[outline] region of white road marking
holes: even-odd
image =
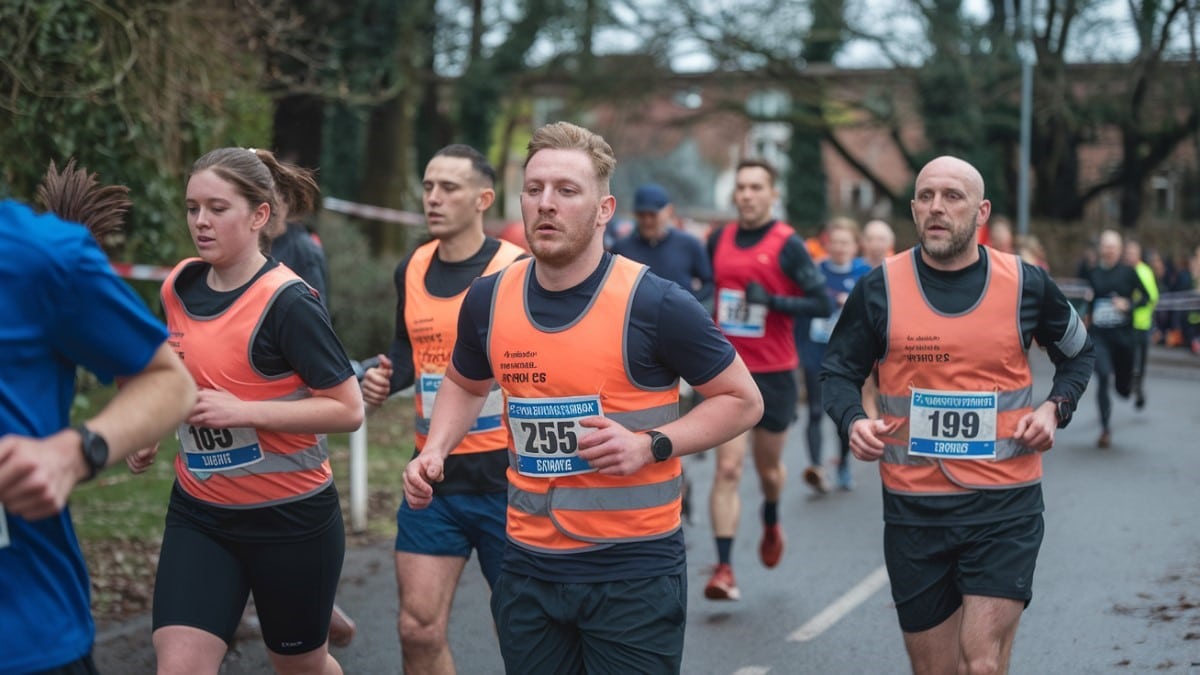
[[[772,668],[763,666],[746,666],[740,668],[733,673],[733,675],[767,675]]]
[[[880,566],[855,586],[790,635],[787,640],[793,642],[805,642],[816,638],[879,590],[889,583],[886,567]]]

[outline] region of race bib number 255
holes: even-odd
[[[585,460],[577,455],[580,439],[595,430],[578,424],[581,419],[603,415],[598,395],[546,399],[508,398],[506,412],[518,460],[518,471],[523,475],[542,477],[565,476],[589,472],[594,470]]]

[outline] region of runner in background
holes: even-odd
[[[825,289],[835,310],[828,318],[797,316],[795,323],[795,339],[800,353],[801,371],[806,391],[807,418],[806,435],[809,464],[804,470],[803,479],[817,494],[825,494],[829,488],[822,462],[824,435],[821,428],[825,418],[818,375],[829,338],[841,314],[841,309],[854,285],[872,268],[858,256],[859,226],[852,218],[838,217],[830,220],[824,228],[823,237],[828,256],[817,264],[825,282]],[[849,446],[844,442],[839,442],[840,449],[837,467],[837,485],[840,490],[851,490],[853,486],[849,461]]]
[[[414,457],[419,457],[427,442],[431,418],[457,337],[459,312],[468,288],[477,277],[496,273],[524,253],[517,245],[485,236],[483,218],[495,200],[495,170],[478,150],[458,143],[439,150],[427,164],[423,178],[423,205],[430,241],[419,246],[395,268],[394,281],[397,294],[395,332],[388,356],[379,355],[380,367],[368,369],[361,384],[365,401],[372,406],[381,406],[390,394],[416,384]],[[416,509],[403,500],[396,515],[395,570],[399,599],[398,632],[404,673],[453,673],[456,669],[446,635],[455,591],[473,549],[490,590],[499,576],[504,545],[508,458],[507,433],[501,422],[502,398],[497,387],[489,395],[485,410],[473,421],[470,432],[445,460],[442,478],[433,488],[438,497],[429,509]]]
[[[823,279],[810,258],[805,243],[792,227],[773,218],[772,211],[779,196],[776,170],[766,161],[748,159],[738,163],[733,199],[739,219],[714,231],[708,239],[708,250],[713,262],[715,286],[715,313],[718,326],[745,361],[765,401],[764,415],[753,429],[719,446],[710,503],[717,562],[704,594],[711,600],[735,600],[741,597],[732,568],[733,543],[740,518],[741,504],[738,490],[748,450],[752,456],[763,496],[761,510],[762,534],[758,549],[761,562],[768,568],[777,566],[785,550],[785,535],[779,521],[778,504],[786,482],[786,469],[782,457],[788,427],[795,421],[798,389],[794,370],[800,365],[794,335],[794,317],[801,314],[818,317],[829,316],[831,309]]]
[[[1131,314],[1138,308],[1149,303],[1150,293],[1134,268],[1122,263],[1122,237],[1116,230],[1106,230],[1100,234],[1097,263],[1086,271],[1085,279],[1092,289],[1093,298],[1087,313],[1089,334],[1094,342],[1096,351],[1095,366],[1096,391],[1101,423],[1101,433],[1097,440],[1097,448],[1108,448],[1111,444],[1112,401],[1110,391],[1110,382],[1118,397],[1127,398],[1132,394],[1135,356],[1135,337]]]
[[[1150,335],[1153,324],[1153,315],[1159,296],[1159,292],[1154,271],[1143,259],[1141,246],[1138,241],[1130,239],[1126,241],[1123,253],[1123,263],[1134,268],[1148,295],[1145,303],[1138,306],[1133,310],[1131,320],[1134,333],[1133,393],[1136,409],[1141,410],[1145,405],[1145,372],[1150,344]],[[1144,298],[1134,298],[1137,302]]]

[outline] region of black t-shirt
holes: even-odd
[[[500,447],[495,450],[463,455],[451,455],[446,458],[443,470],[443,480],[434,485],[434,493],[439,495],[501,492],[507,489],[506,471],[508,466],[507,447]],[[437,298],[452,298],[466,290],[486,269],[501,246],[499,240],[487,237],[478,252],[463,261],[447,262],[434,255],[424,277],[425,290]],[[415,378],[412,347],[404,316],[406,304],[406,277],[411,254],[398,264],[394,273],[394,283],[397,294],[394,335],[389,352],[393,365],[393,372],[390,387],[392,393],[413,385]]]
[[[1092,315],[1091,331],[1132,331],[1132,309],[1149,303],[1149,293],[1134,268],[1124,264],[1118,264],[1112,267],[1104,267],[1099,264],[1087,269],[1085,279],[1093,290],[1093,299],[1089,308],[1089,315],[1095,310],[1098,301],[1120,297],[1131,301],[1131,309],[1126,314],[1122,323],[1112,326],[1099,326]]]
[[[667,386],[680,377],[694,385],[706,383],[724,371],[737,355],[698,301],[679,285],[647,272],[634,293],[626,338],[629,371],[635,382],[648,387]],[[684,573],[686,565],[683,529],[668,537],[652,541],[616,544],[585,552],[566,555],[538,554],[511,544],[506,550],[503,568],[507,572],[560,582],[587,583],[678,574]],[[492,297],[498,274],[476,280],[469,289],[459,321],[458,338],[452,358],[456,368],[463,376],[480,381],[494,377],[486,349]],[[531,319],[546,327],[562,327],[575,321],[591,302],[614,258],[606,252],[596,270],[580,284],[564,291],[549,291],[540,286],[531,272],[527,300]]]
[[[844,440],[853,421],[867,417],[861,403],[861,387],[886,349],[888,320],[887,291],[883,267],[868,272],[851,291],[826,351],[820,376],[825,410],[837,425]],[[1036,339],[1056,366],[1049,397],[1065,397],[1073,411],[1091,376],[1095,349],[1072,305],[1042,269],[1022,262],[1022,284],[1019,310],[1022,341],[1027,350]],[[948,525],[975,524],[1039,513],[1043,510],[1041,484],[1015,489],[974,491],[959,495],[932,497],[897,496],[884,490],[884,518],[887,523],[918,525]],[[988,280],[988,255],[982,246],[980,260],[961,270],[946,272],[931,268],[916,254],[918,277],[925,296],[935,309],[948,314],[962,313],[977,303]]]
[[[295,372],[310,389],[331,389],[354,375],[352,366],[330,323],[327,312],[318,298],[306,284],[295,282],[282,290],[263,318],[251,346],[251,362],[257,370],[268,377]],[[296,541],[322,531],[332,523],[340,506],[338,494],[333,485],[303,500],[273,506],[250,509],[228,509],[198,501],[188,496],[175,484],[171,512],[195,524],[231,538],[248,541]],[[205,281],[210,267],[207,263],[192,264],[182,270],[175,281],[175,289],[185,309],[194,316],[211,317],[227,310],[256,280],[279,264],[275,259],[269,258],[252,279],[237,289],[225,292],[213,290]]]

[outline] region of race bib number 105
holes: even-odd
[[[253,428],[212,428],[183,424],[178,428],[178,435],[187,467],[193,471],[210,472],[226,471],[245,467],[263,460],[263,455],[256,432]]]
[[[587,461],[577,455],[579,440],[595,430],[578,424],[584,418],[603,415],[598,395],[560,398],[507,398],[506,413],[518,460],[518,472],[523,475],[541,477],[555,477],[579,474],[594,471]]]

